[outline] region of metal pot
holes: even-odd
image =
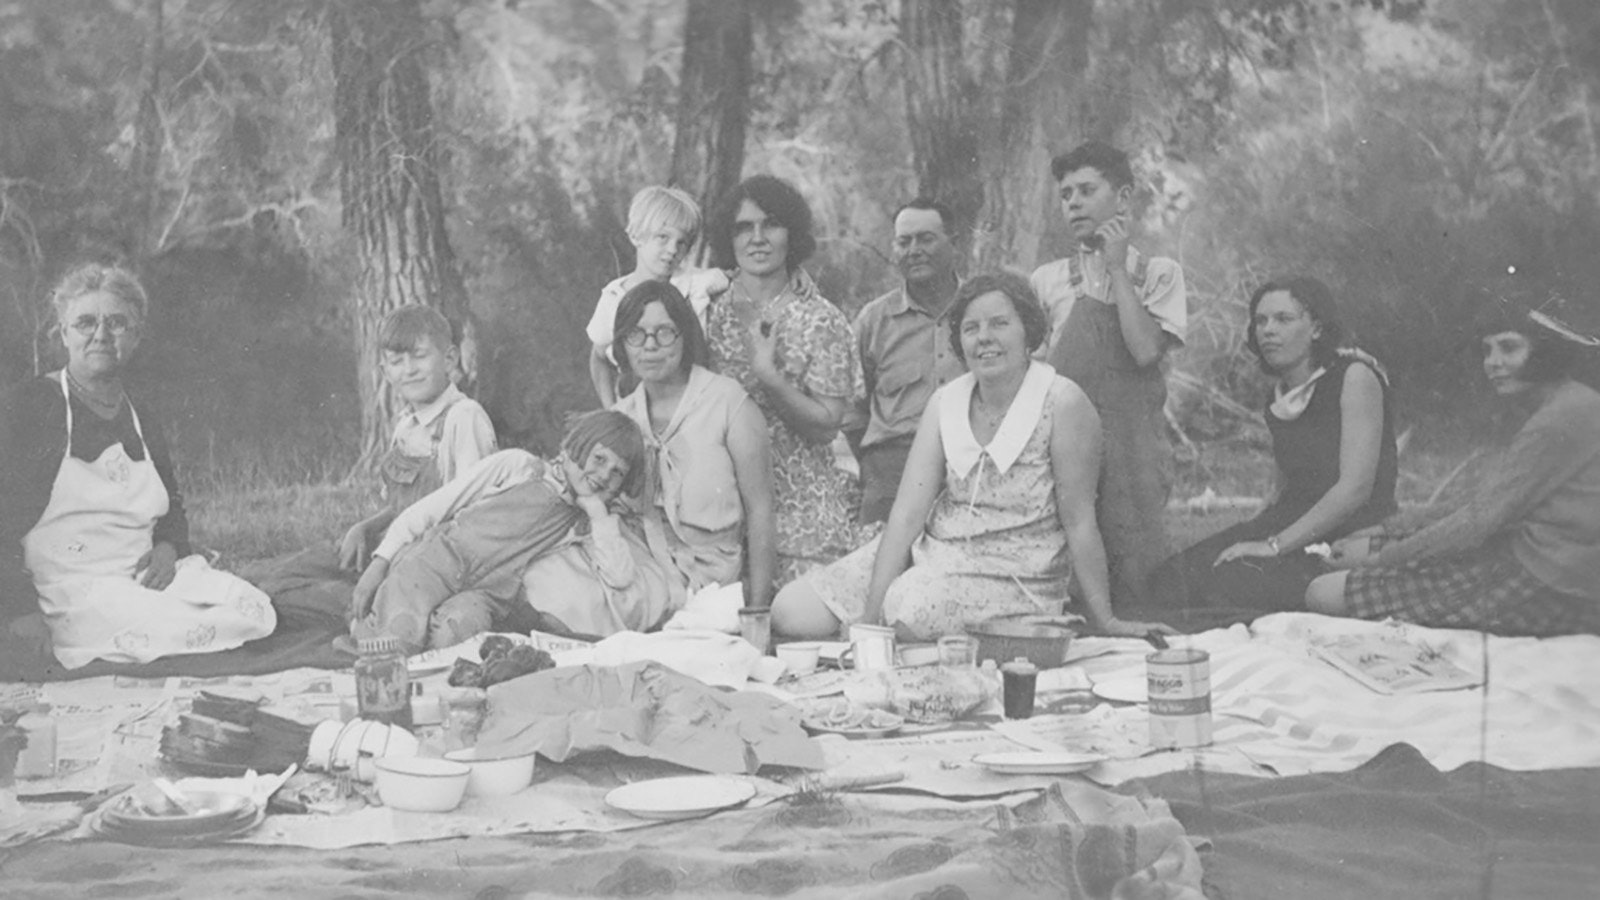
[[[978,641],[977,660],[994,659],[998,665],[1022,657],[1042,669],[1063,665],[1072,636],[1085,621],[1082,617],[1025,613],[995,617],[984,621],[967,630]]]

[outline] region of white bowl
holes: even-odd
[[[464,763],[444,759],[421,757],[401,757],[375,759],[377,792],[384,805],[395,809],[422,812],[440,812],[452,810],[459,805],[465,793],[471,769]]]
[[[816,641],[783,642],[775,647],[776,657],[786,664],[788,672],[797,675],[806,675],[816,670],[820,655],[821,643]]]
[[[478,748],[466,748],[445,752],[444,757],[449,760],[465,763],[471,768],[466,794],[473,796],[503,796],[517,793],[530,785],[535,769],[535,751],[518,754],[479,756]]]

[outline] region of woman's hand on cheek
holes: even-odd
[[[135,569],[136,577],[142,572],[141,584],[149,589],[159,591],[170,585],[174,578],[177,553],[173,545],[164,541],[156,544],[137,561]]]

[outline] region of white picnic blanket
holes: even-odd
[[[1572,636],[1544,639],[1491,637],[1474,632],[1338,619],[1303,613],[1283,613],[1263,617],[1250,625],[1204,633],[1185,640],[1210,653],[1215,744],[1199,753],[1166,753],[1108,763],[1091,772],[1096,781],[1113,782],[1196,765],[1211,769],[1250,772],[1238,766],[1241,757],[1258,767],[1282,775],[1345,771],[1366,762],[1385,746],[1402,741],[1412,745],[1445,772],[1475,759],[1516,771],[1600,766],[1600,636]],[[1389,696],[1375,691],[1313,654],[1312,641],[1321,636],[1384,632],[1395,628],[1471,673],[1486,677],[1487,687]],[[1093,681],[1141,676],[1147,648],[1129,648],[1082,663]]]

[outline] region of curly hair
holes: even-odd
[[[791,273],[812,256],[817,246],[814,231],[813,216],[808,204],[792,184],[775,176],[762,174],[745,179],[721,203],[708,231],[713,264],[716,268],[731,269],[737,266],[733,248],[733,240],[737,216],[744,201],[748,200],[788,231],[786,269]]]
[[[1086,167],[1096,169],[1115,189],[1134,185],[1134,176],[1129,158],[1125,152],[1101,141],[1089,141],[1054,157],[1051,162],[1050,169],[1053,179],[1059,182],[1065,175]]]
[[[130,270],[119,265],[99,263],[87,263],[72,269],[60,279],[50,295],[52,307],[58,317],[64,314],[67,306],[79,298],[91,293],[105,292],[137,308],[139,319],[146,319],[148,312],[148,298],[145,290],[137,277]]]
[[[1278,291],[1286,292],[1300,305],[1320,328],[1320,334],[1312,340],[1311,353],[1313,364],[1319,367],[1328,366],[1336,360],[1340,348],[1345,346],[1349,338],[1330,289],[1317,279],[1303,276],[1273,279],[1258,287],[1251,297],[1248,305],[1246,346],[1257,358],[1264,371],[1270,371],[1260,349],[1254,323],[1256,312],[1267,294]]]

